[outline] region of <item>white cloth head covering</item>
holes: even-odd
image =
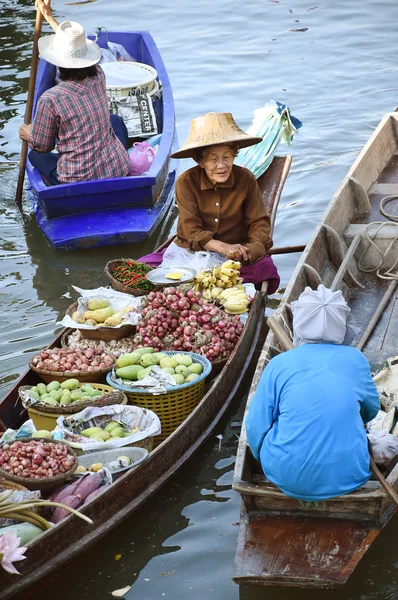
[[[62,68],[82,68],[91,66],[97,64],[101,57],[101,49],[96,43],[86,38],[85,30],[81,24],[73,21],[66,21],[59,24],[55,34],[45,36],[39,39],[38,46],[40,55],[48,62]]]
[[[346,322],[351,310],[348,306],[343,296],[341,291],[333,292],[320,283],[317,290],[313,290],[309,287],[305,288],[298,300],[291,303],[293,318],[293,338],[295,346],[299,346],[305,343],[331,343],[336,344],[349,343],[354,339],[352,335],[348,336],[352,339],[349,341],[346,336],[347,332],[347,326]]]

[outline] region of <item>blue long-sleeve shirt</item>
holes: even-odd
[[[306,344],[272,358],[262,375],[258,387],[249,407],[246,419],[246,429],[248,442],[255,458],[261,462],[265,475],[287,495],[307,501],[316,501],[348,493],[363,485],[370,478],[369,455],[364,424],[374,418],[379,409],[379,395],[371,376],[368,362],[362,353],[354,347],[330,344]]]

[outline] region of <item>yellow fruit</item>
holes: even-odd
[[[99,462],[100,463],[93,463],[93,464],[89,466],[89,471],[96,472],[97,472],[103,468],[103,463]]]
[[[82,317],[80,316],[79,311],[74,311],[71,318],[76,322],[79,323],[83,323],[84,321]]]
[[[219,277],[219,279],[225,283],[229,283],[230,281],[229,277],[222,273],[221,273]]]
[[[164,276],[168,279],[174,280],[178,280],[182,278],[183,276],[183,274],[178,272],[171,272],[167,274]]]
[[[92,435],[100,433],[103,430],[99,427],[91,427],[81,431],[81,435],[85,437],[91,437]]]
[[[217,279],[220,273],[221,267],[219,266],[217,266],[213,268],[213,274]]]
[[[98,325],[97,321],[96,321],[93,319],[88,319],[83,323],[86,325],[92,326],[94,327]]]
[[[211,300],[212,298],[212,292],[208,289],[204,289],[202,295],[205,300]]]
[[[86,467],[82,466],[84,465],[79,465],[76,470],[75,473],[76,474],[81,474],[86,472],[87,471]]]
[[[214,287],[211,291],[211,297],[214,299],[218,297],[221,293],[223,291],[222,288],[218,287]]]
[[[103,309],[109,307],[110,305],[109,301],[107,299],[95,298],[90,298],[87,302],[87,306],[88,310],[90,310],[95,311],[99,309]]]
[[[105,320],[104,325],[113,327],[119,325],[122,321],[122,319],[124,315],[123,311],[118,311],[120,312],[116,312]]]
[[[219,279],[217,279],[216,283],[217,287],[219,287],[223,289],[224,287],[225,289],[225,282],[223,280]]]
[[[225,308],[224,307],[225,312],[229,314],[243,314],[248,312],[247,308],[243,308],[239,310],[232,310]]]
[[[234,263],[235,264],[233,260],[228,260],[223,263],[222,263],[221,267],[219,267],[220,269],[229,268],[233,268]]]
[[[222,267],[220,275],[224,275],[230,278],[230,277],[234,277],[236,276],[236,272],[234,269],[230,268]]]
[[[92,318],[99,323],[104,323],[105,320],[113,315],[115,311],[110,307],[109,307],[101,309],[95,310],[94,310],[91,317]]]

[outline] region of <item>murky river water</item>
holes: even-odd
[[[186,2],[107,0],[67,4],[62,0],[54,0],[54,14],[82,22],[88,30],[100,25],[115,29],[149,29],[158,45],[169,73],[174,90],[179,137],[182,142],[188,133],[190,119],[206,111],[231,111],[243,129],[250,124],[253,110],[271,98],[284,102],[305,123],[291,150],[295,158],[278,215],[275,234],[276,245],[305,243],[345,173],[383,114],[397,108],[397,37],[398,5],[396,0],[347,0],[335,3],[329,0],[254,0],[248,4],[237,0]],[[35,594],[40,599],[107,599],[112,590],[132,584],[126,598],[133,600],[216,598],[222,600],[269,598],[273,600],[390,600],[398,598],[397,520],[380,536],[344,590],[337,592],[313,592],[276,589],[240,589],[230,580],[239,514],[239,498],[230,488],[242,407],[238,406],[218,431],[224,436],[220,450],[218,438],[211,439],[165,489],[47,588]],[[0,0],[0,199],[0,296],[2,319],[0,346],[0,393],[5,394],[35,351],[51,341],[58,318],[71,302],[71,283],[87,288],[107,283],[102,271],[106,261],[120,254],[138,256],[156,246],[156,239],[150,240],[145,248],[110,248],[78,254],[52,252],[38,229],[26,204],[23,217],[13,204],[18,169],[9,162],[18,160],[20,145],[17,133],[26,97],[34,17],[32,0]],[[276,259],[285,287],[298,256]]]

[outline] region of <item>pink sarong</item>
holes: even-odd
[[[264,280],[268,281],[268,295],[275,293],[279,286],[280,278],[277,269],[270,256],[264,256],[255,263],[251,264],[243,265],[240,270],[240,274],[245,283],[252,283],[256,286],[259,286]],[[138,259],[138,261],[143,262],[155,268],[162,264],[163,259],[164,250],[151,253]]]

